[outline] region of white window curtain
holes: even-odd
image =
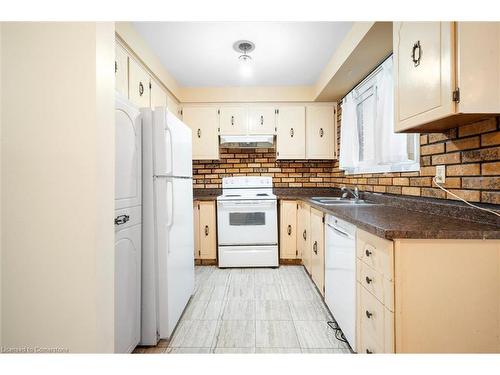
[[[382,64],[366,79],[349,93],[342,102],[341,137],[339,166],[349,174],[407,171],[419,170],[419,149],[418,134],[400,134],[394,133],[394,104],[393,65],[392,56]]]

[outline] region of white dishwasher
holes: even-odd
[[[325,256],[325,301],[343,333],[352,348],[356,348],[356,239],[356,227],[348,222],[339,219],[331,215],[326,215],[325,226],[326,243]]]

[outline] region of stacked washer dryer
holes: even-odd
[[[140,339],[141,299],[141,228],[142,224],[141,161],[141,115],[138,109],[125,98],[116,93],[115,117],[115,217],[114,221],[115,229],[115,352],[126,353],[133,351]]]

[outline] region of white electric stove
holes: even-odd
[[[218,251],[219,267],[278,267],[278,236],[277,213],[277,197],[273,194],[272,177],[251,176],[223,177],[223,194],[217,198],[218,236]]]

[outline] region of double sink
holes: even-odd
[[[356,206],[370,205],[374,204],[361,199],[353,199],[338,197],[312,197],[311,200],[316,203],[327,206],[337,206],[339,205]]]

